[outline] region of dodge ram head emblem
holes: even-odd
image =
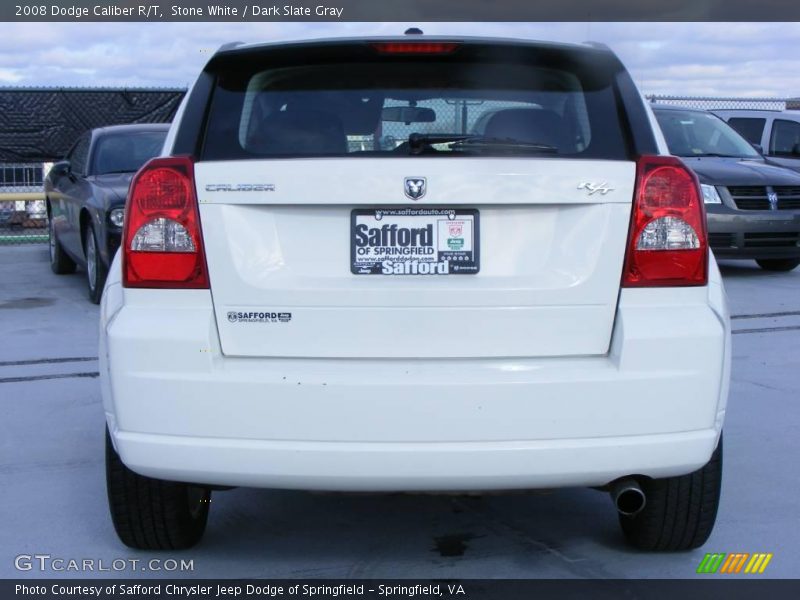
[[[404,181],[404,191],[406,196],[412,200],[419,200],[426,194],[426,178],[422,177],[406,177]]]
[[[778,195],[774,191],[770,191],[769,193],[768,191],[768,200],[770,204],[770,209],[773,210],[777,210],[778,208]]]

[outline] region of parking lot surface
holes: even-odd
[[[97,307],[87,302],[84,273],[58,277],[49,270],[46,246],[0,247],[0,441],[3,525],[0,529],[0,577],[314,577],[517,578],[615,577],[692,578],[705,552],[772,552],[774,556],[762,577],[800,577],[800,537],[797,531],[797,500],[800,490],[796,463],[800,420],[800,272],[769,274],[748,261],[723,263],[722,270],[734,320],[732,384],[725,433],[723,495],[717,525],[705,548],[684,554],[643,554],[625,547],[609,495],[585,488],[483,496],[333,494],[243,489],[214,493],[207,534],[199,546],[186,552],[152,553],[129,550],[116,539],[106,506],[103,458],[103,417],[97,373]],[[94,560],[95,571],[16,570],[15,556],[36,554],[69,560]],[[194,571],[148,570],[150,559],[191,559]],[[116,571],[97,571],[101,558],[106,569],[117,559],[137,559],[141,563]]]

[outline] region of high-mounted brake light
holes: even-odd
[[[379,42],[371,44],[374,49],[383,54],[445,54],[453,52],[460,44],[449,42]]]
[[[204,289],[209,287],[194,180],[193,161],[187,157],[155,158],[143,166],[132,180],[124,221],[123,244],[123,287]]]
[[[637,163],[637,176],[626,257],[622,281],[623,287],[697,286],[707,284],[708,260],[708,245],[704,207],[698,179],[678,158],[667,156],[641,156]]]

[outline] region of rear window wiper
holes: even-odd
[[[411,133],[408,138],[408,145],[410,154],[419,154],[425,149],[437,144],[462,141],[476,136],[469,134],[429,134]]]
[[[689,158],[700,157],[709,157],[732,158],[745,158],[744,156],[738,155],[734,155],[719,153],[708,152],[704,153],[695,153],[681,156]]]
[[[491,149],[534,152],[541,153],[558,153],[558,148],[554,146],[542,143],[519,140],[513,138],[477,137],[473,136],[453,143],[450,148],[454,150],[474,150]]]
[[[489,149],[512,150],[518,149],[546,153],[557,153],[558,149],[551,145],[508,138],[490,137],[472,134],[427,134],[411,133],[408,139],[409,150],[411,154],[418,154],[423,152],[425,148],[438,144],[450,143],[453,150],[474,150]]]

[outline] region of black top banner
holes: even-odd
[[[0,3],[0,21],[118,21],[157,22],[183,21],[230,22],[304,21],[465,22],[558,21],[601,22],[640,21],[644,22],[671,21],[777,22],[800,21],[800,3],[795,0],[675,0],[668,2],[661,0],[332,0],[284,0],[273,3],[268,0],[165,0],[18,0]]]

